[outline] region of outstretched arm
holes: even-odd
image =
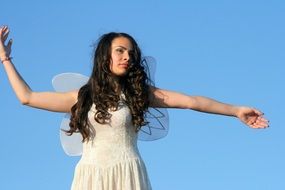
[[[223,115],[232,116],[239,118],[242,122],[249,126],[253,128],[263,128],[268,127],[268,121],[263,117],[263,113],[256,109],[248,107],[240,106],[236,106],[219,102],[215,100],[206,97],[200,96],[190,96],[172,91],[160,89],[155,87],[150,87],[150,106],[153,107],[177,108],[187,109],[191,109],[197,111],[203,112]]]
[[[50,92],[33,92],[26,82],[23,79],[16,69],[11,60],[10,56],[11,52],[12,40],[9,40],[6,46],[5,43],[9,33],[9,28],[6,26],[0,28],[0,59],[4,67],[10,83],[17,97],[22,104],[34,107],[51,111],[60,112],[70,112],[71,107],[75,104],[77,100],[77,96],[78,92],[76,91],[64,93]]]

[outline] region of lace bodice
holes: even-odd
[[[89,120],[92,126],[95,130],[95,136],[93,140],[85,143],[83,143],[83,152],[81,162],[91,164],[96,164],[97,166],[106,167],[121,161],[140,157],[139,152],[137,146],[137,133],[135,132],[135,128],[132,123],[132,120],[130,110],[126,104],[122,101],[119,102],[118,110],[114,111],[109,111],[112,115],[110,123],[106,124],[100,124],[95,121],[94,116],[96,112],[95,105],[93,104],[88,114]]]

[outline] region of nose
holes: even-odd
[[[125,51],[123,59],[126,61],[129,61],[130,57],[129,52],[127,51]]]

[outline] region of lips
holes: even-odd
[[[128,68],[129,65],[125,63],[123,64],[119,64],[120,67]]]

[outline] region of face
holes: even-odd
[[[111,48],[111,56],[110,69],[113,75],[114,74],[116,76],[123,76],[126,74],[127,74],[129,66],[130,66],[130,55],[133,49],[132,45],[129,39],[124,37],[117,37],[112,41]]]

